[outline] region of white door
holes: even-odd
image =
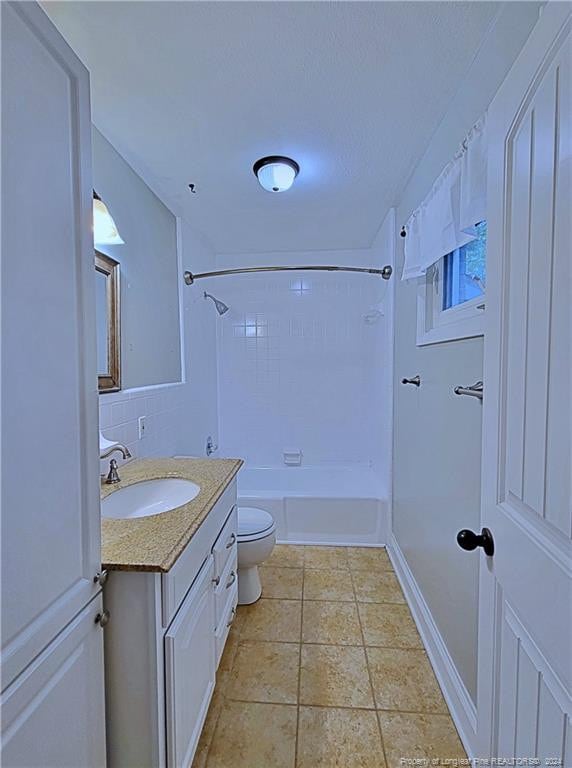
[[[99,588],[93,581],[100,564],[99,467],[97,451],[97,386],[94,317],[94,256],[91,229],[91,165],[89,81],[87,71],[36,3],[2,3],[1,8],[2,32],[2,251],[1,274],[2,308],[2,485],[1,558],[2,688],[9,684],[95,596]]]
[[[482,524],[493,533],[495,549],[493,557],[483,557],[480,584],[478,696],[478,734],[480,757],[540,759],[543,765],[572,765],[572,746],[570,688],[572,682],[571,437],[571,226],[572,122],[570,4],[548,2],[539,21],[489,109],[489,234],[487,288],[487,330],[485,339]]]
[[[167,716],[167,747],[169,768],[190,768],[215,685],[215,618],[213,581],[214,569],[214,559],[210,555],[165,635],[165,665]]]
[[[2,711],[2,743],[0,758],[3,768],[104,768],[106,761],[104,731],[104,704],[103,687],[98,676],[92,672],[103,667],[103,631],[95,619],[102,609],[101,593],[89,604],[3,693],[0,700]]]

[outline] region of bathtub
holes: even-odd
[[[378,546],[385,544],[388,521],[388,501],[387,494],[380,492],[375,474],[369,468],[339,467],[326,468],[318,467],[246,468],[241,469],[238,478],[238,505],[259,507],[271,513],[277,523],[277,538],[278,542],[299,543]]]

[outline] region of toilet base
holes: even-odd
[[[262,593],[262,587],[257,565],[246,567],[238,568],[238,605],[248,605],[256,602],[260,597]]]

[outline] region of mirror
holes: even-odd
[[[96,250],[95,255],[96,278],[95,282],[96,300],[97,360],[98,382],[99,392],[119,391],[121,387],[120,370],[120,310],[119,263],[108,256]]]

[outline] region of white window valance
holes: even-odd
[[[430,192],[423,202],[412,214],[406,224],[405,257],[402,279],[409,279],[423,275],[429,267],[445,255],[476,238],[475,224],[486,219],[487,142],[486,137],[486,114],[475,125],[463,141],[454,157],[446,166],[433,185]]]

